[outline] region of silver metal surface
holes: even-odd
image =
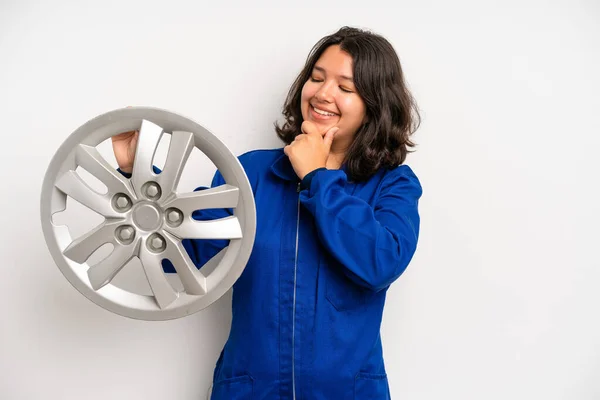
[[[253,193],[241,164],[226,146],[205,128],[190,119],[165,110],[145,107],[133,107],[108,112],[89,121],[69,136],[53,157],[44,179],[41,198],[41,223],[48,248],[60,270],[75,288],[95,303],[114,313],[135,319],[160,320],[179,318],[196,312],[208,306],[225,294],[240,276],[249,258],[254,243],[256,220]],[[198,192],[178,193],[176,189],[184,167],[194,146],[212,160],[227,184]],[[127,179],[105,160],[95,147],[113,135],[136,129],[140,130],[131,180]],[[54,224],[51,216],[66,209],[67,195],[105,218],[102,223],[78,238],[71,237],[67,226]],[[130,292],[111,284],[112,280],[133,257],[139,258],[153,295],[149,296]],[[230,239],[229,245],[209,261],[202,270],[198,270],[182,245],[182,239]],[[172,135],[164,167],[160,175],[154,172],[152,162],[161,137],[164,133]],[[211,221],[195,221],[191,215],[196,209],[233,208],[233,215]],[[160,264],[167,258],[174,266],[183,286],[183,291],[176,291],[167,279]],[[101,194],[91,188],[75,171],[79,165],[108,187],[107,193]],[[87,264],[88,258],[98,249],[108,243],[115,247],[105,259],[92,266]]]

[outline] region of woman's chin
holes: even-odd
[[[339,120],[339,119],[334,120],[336,121],[328,121],[316,120],[310,119],[310,121],[314,123],[319,129],[319,131],[323,134],[324,134],[330,129],[336,126],[336,125]]]

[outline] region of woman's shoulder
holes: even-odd
[[[415,172],[408,164],[402,164],[388,169],[385,177],[395,178],[402,177],[418,180],[417,174]]]
[[[422,188],[421,183],[414,170],[408,165],[403,164],[390,168],[385,168],[381,180],[382,187],[387,188],[396,188],[404,191],[407,190],[413,191],[419,198],[422,194]]]
[[[251,180],[258,179],[258,177],[267,173],[276,162],[285,156],[282,148],[270,148],[265,149],[257,149],[245,152],[238,156],[238,160],[239,160],[246,173]]]
[[[243,153],[238,157],[240,161],[243,165],[248,164],[265,164],[270,165],[278,159],[284,154],[283,148],[272,148],[270,149],[256,149],[248,151]]]

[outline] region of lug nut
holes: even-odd
[[[126,195],[122,194],[117,194],[115,198],[115,202],[114,203],[117,209],[121,211],[125,211],[129,208],[131,204],[129,199]]]
[[[155,233],[148,238],[148,244],[151,250],[152,250],[156,252],[161,252],[165,250],[166,244],[164,238],[158,234]]]
[[[181,212],[175,209],[172,209],[167,211],[167,219],[171,224],[175,224],[179,223],[182,219],[182,215]]]
[[[128,243],[132,242],[135,235],[135,232],[134,228],[128,225],[126,225],[118,228],[117,234],[118,238],[123,242]]]
[[[152,182],[149,182],[151,183],[146,184],[145,193],[148,198],[153,199],[160,197],[160,188],[156,183]]]
[[[119,207],[120,208],[125,208],[127,207],[129,203],[127,199],[128,198],[123,197],[119,197],[117,200],[117,204]]]
[[[153,248],[155,249],[159,249],[163,247],[164,245],[164,241],[159,237],[154,237],[151,242]]]

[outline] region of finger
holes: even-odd
[[[304,121],[301,126],[301,130],[304,134],[309,135],[317,135],[321,136],[321,134],[319,131],[318,127],[313,122],[309,121]]]
[[[111,137],[111,138],[113,142],[116,141],[126,140],[137,133],[137,130],[132,130],[134,131],[128,131],[120,133]]]
[[[306,139],[307,135],[305,134],[301,134],[297,135],[294,139],[294,141],[298,141]]]
[[[339,130],[339,128],[337,127],[333,127],[326,132],[324,139],[324,143],[328,152],[329,152],[335,136]]]

